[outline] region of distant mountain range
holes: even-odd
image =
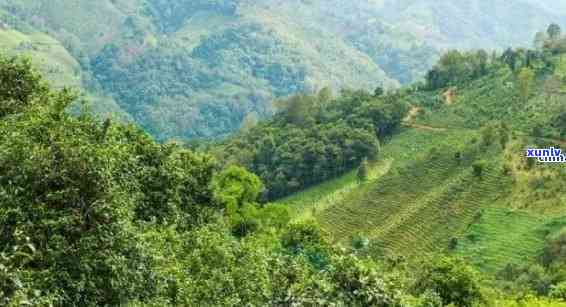
[[[298,92],[312,92],[327,86],[337,89],[346,87],[372,89],[378,86],[389,88],[419,80],[445,49],[452,48],[501,48],[531,41],[537,29],[543,30],[551,22],[566,23],[566,1],[504,0],[453,1],[449,0],[252,0],[0,0],[0,49],[15,53],[28,53],[39,62],[55,86],[69,85],[82,87],[93,102],[94,111],[104,114],[113,113],[127,120],[134,120],[159,139],[218,137],[237,130],[244,120],[268,116],[273,113],[272,100]]]

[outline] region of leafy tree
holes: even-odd
[[[566,302],[566,282],[562,282],[560,283],[552,286],[549,295],[551,298],[556,299],[561,301]]]
[[[71,305],[83,305],[116,304],[131,299],[153,295],[155,281],[151,277],[151,261],[138,244],[138,236],[132,223],[132,211],[137,199],[128,195],[139,195],[135,188],[136,179],[131,171],[135,166],[127,163],[136,159],[124,148],[125,135],[114,135],[102,145],[99,141],[102,128],[97,122],[86,118],[76,119],[65,113],[63,106],[68,105],[74,98],[63,93],[50,93],[37,99],[47,104],[34,107],[18,118],[8,118],[0,123],[0,233],[2,237],[0,251],[12,250],[18,245],[17,234],[21,233],[29,238],[36,251],[20,270],[29,271],[23,283],[31,283],[32,287],[45,292],[46,296],[56,296],[58,301]]]
[[[501,57],[501,59],[504,63],[508,65],[509,68],[513,71],[515,71],[516,67],[516,64],[518,59],[518,55],[513,49],[509,48],[505,50]]]
[[[35,68],[33,67],[29,58],[15,57],[10,57],[0,54],[0,119],[8,115],[21,112],[35,103],[42,103],[37,100],[44,100],[48,98],[48,88],[46,83],[41,77]]]
[[[256,203],[263,189],[263,185],[257,176],[248,172],[243,168],[236,166],[231,166],[216,175],[215,176],[212,183],[214,196],[214,199],[225,208],[232,225],[233,233],[239,236],[243,237],[259,228],[258,214]]]
[[[64,110],[76,97],[68,91],[54,92],[48,88],[30,92],[33,103],[24,103],[0,118],[0,270],[0,305],[79,306],[118,305],[145,306],[183,305],[187,306],[284,305],[399,306],[401,298],[400,289],[380,276],[376,262],[362,260],[331,247],[319,227],[308,223],[286,225],[290,218],[286,208],[270,205],[260,209],[256,202],[264,188],[258,177],[237,166],[229,166],[220,171],[211,156],[190,152],[173,143],[159,144],[134,126],[97,120],[85,112],[74,116]],[[249,130],[250,141],[244,144],[258,144],[263,151],[250,160],[268,161],[273,154],[281,155],[278,173],[299,165],[295,180],[312,169],[310,161],[330,166],[340,159],[349,167],[353,167],[377,145],[373,118],[343,115],[361,111],[361,105],[373,103],[382,105],[373,111],[388,110],[381,101],[373,101],[370,95],[357,95],[344,99],[345,105],[333,104],[318,116],[325,119],[319,131],[304,129],[282,121],[266,127],[261,124]],[[290,147],[284,147],[275,136],[254,134],[262,129],[291,142]],[[400,114],[382,114],[380,118],[397,118]],[[6,82],[14,82],[20,74],[13,74]],[[292,156],[295,148],[301,149],[298,156]],[[264,232],[256,236],[249,235],[256,230]]]
[[[376,87],[374,91],[374,95],[375,97],[379,97],[383,95],[385,92],[383,88],[381,87]]]
[[[187,228],[185,224],[196,223],[213,201],[209,188],[212,166],[210,159],[198,156],[170,145],[159,145],[136,127],[99,121],[86,114],[73,116],[65,110],[76,98],[70,91],[53,92],[25,61],[15,60],[0,62],[0,71],[5,71],[3,83],[19,85],[15,89],[0,89],[1,101],[18,101],[17,107],[9,110],[19,115],[0,117],[0,253],[1,303],[14,304],[29,302],[40,305],[52,302],[58,305],[117,305],[136,300],[144,301],[157,294],[158,282],[151,255],[145,250],[138,224],[159,219],[173,223],[180,231]]]
[[[319,226],[315,222],[311,221],[303,222],[289,225],[282,237],[282,246],[293,251],[298,251],[306,249],[310,247],[316,247],[327,244],[326,242],[325,235]]]
[[[302,95],[282,102],[281,111],[270,120],[262,123],[252,129],[235,136],[218,146],[215,150],[220,160],[226,163],[233,161],[246,167],[261,178],[266,186],[265,199],[280,197],[338,175],[358,167],[364,158],[377,159],[379,152],[379,138],[394,134],[408,110],[408,106],[403,100],[401,94],[389,94],[377,98],[364,91],[343,91],[341,96],[322,103],[319,95],[313,96]]]
[[[544,265],[549,266],[555,264],[566,264],[566,228],[565,228],[550,236],[547,240],[543,253],[541,261]]]
[[[318,96],[319,103],[325,103],[330,101],[333,97],[332,89],[329,87],[324,87],[319,91]]]
[[[426,78],[427,82],[427,87],[432,90],[460,84],[467,81],[481,77],[487,74],[490,66],[488,53],[484,50],[471,51],[463,53],[455,50],[453,50],[444,54],[435,66],[428,73]]]
[[[456,306],[473,306],[483,301],[483,295],[479,283],[477,273],[469,266],[459,260],[443,257],[431,261],[431,263],[427,263],[417,277],[414,287],[417,293],[424,293],[427,291],[433,291],[439,295],[442,300],[443,305],[448,305],[453,304]]]
[[[544,267],[538,264],[508,264],[502,271],[497,274],[498,278],[511,282],[511,287],[520,292],[533,292],[539,295],[548,295],[553,283],[553,278]]]
[[[280,100],[276,102],[276,104],[284,116],[286,121],[291,124],[297,125],[299,126],[306,125],[311,118],[310,117],[312,109],[316,102],[316,101],[313,97],[305,95],[297,95],[289,98],[285,100]]]
[[[396,292],[396,286],[392,283],[383,279],[375,268],[375,264],[370,261],[361,261],[353,255],[337,255],[332,258],[331,274],[333,282],[336,284],[338,293],[344,298],[345,305],[350,306],[402,306],[401,301],[401,297]]]

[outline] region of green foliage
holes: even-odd
[[[101,0],[77,4],[71,1],[29,0],[5,0],[0,5],[0,19],[3,25],[0,31],[0,46],[15,54],[30,53],[58,85],[82,85],[95,100],[95,110],[102,114],[118,113],[123,117],[133,120],[158,139],[196,139],[223,136],[238,130],[248,114],[254,113],[261,117],[272,115],[271,100],[324,87],[374,89],[377,84],[387,90],[422,79],[424,73],[432,67],[442,51],[451,48],[478,48],[523,45],[534,27],[543,27],[545,22],[559,17],[561,9],[548,10],[547,5],[534,2],[455,3],[428,1],[423,3],[405,2],[384,7],[382,2],[279,1],[266,5],[262,2],[227,0]],[[470,68],[459,64],[441,74],[464,73],[453,80],[439,79],[440,83],[465,80]],[[564,49],[563,40],[559,38],[547,45],[550,51]],[[482,65],[480,58],[463,62],[477,68]],[[436,35],[424,35],[423,28]],[[327,16],[332,9],[338,13]]]
[[[74,305],[120,304],[133,299],[144,299],[155,295],[157,282],[153,273],[151,258],[138,242],[140,234],[134,222],[138,219],[147,220],[156,218],[169,223],[177,222],[180,229],[197,224],[211,202],[212,195],[208,187],[211,178],[209,160],[166,145],[159,145],[135,128],[121,125],[114,126],[108,121],[102,124],[86,114],[74,118],[64,110],[76,97],[67,91],[52,92],[30,71],[31,77],[21,80],[21,76],[28,76],[25,64],[22,70],[4,76],[7,85],[21,83],[21,88],[30,90],[19,96],[24,103],[32,96],[34,102],[21,107],[19,116],[6,116],[0,122],[0,233],[0,250],[3,254],[2,269],[9,268],[17,275],[3,274],[1,278],[26,287],[2,289],[2,300],[12,304],[26,300],[35,301],[38,294],[59,303]],[[19,60],[0,63],[0,70],[10,67]],[[10,90],[3,89],[0,95],[9,97]],[[23,245],[21,237],[27,238]]]
[[[472,166],[473,172],[476,177],[482,177],[482,175],[484,172],[487,166],[487,162],[483,160],[481,160],[473,163]]]
[[[197,0],[183,1],[161,0],[150,0],[145,2],[144,2],[145,13],[152,17],[157,25],[160,31],[168,33],[174,32],[180,29],[184,24],[186,20],[192,16],[197,11],[211,11],[229,15],[234,14],[237,7],[237,0]]]
[[[325,236],[322,231],[318,225],[311,221],[306,221],[308,222],[303,222],[289,225],[285,233],[282,237],[282,243],[283,247],[296,251],[300,251],[306,249],[310,247],[317,247],[326,244]]]
[[[456,306],[473,306],[484,301],[478,278],[473,269],[461,261],[448,258],[439,258],[425,265],[417,278],[414,286],[417,293],[424,293],[427,291],[433,291],[439,295],[444,305],[454,304]]]
[[[150,275],[148,258],[137,244],[136,233],[131,222],[131,210],[135,205],[135,199],[127,195],[136,193],[132,184],[136,181],[131,172],[127,172],[133,157],[129,157],[125,147],[119,145],[126,136],[117,134],[106,144],[99,143],[98,133],[100,128],[95,121],[84,119],[75,119],[64,113],[64,106],[73,100],[64,93],[42,96],[39,100],[53,105],[39,105],[19,118],[9,118],[0,123],[1,138],[0,197],[0,231],[3,237],[0,250],[7,251],[14,249],[18,244],[16,234],[21,233],[30,238],[30,243],[37,251],[22,269],[31,270],[24,282],[30,282],[33,286],[70,304],[92,305],[103,304],[116,304],[135,297],[144,297],[152,294],[154,283]]]
[[[487,74],[490,64],[487,52],[482,50],[464,53],[454,50],[444,54],[432,70],[429,71],[426,77],[427,84],[427,88],[432,90],[460,84],[483,76]]]
[[[399,126],[408,109],[402,98],[394,94],[382,97],[374,97],[365,92],[344,92],[341,97],[328,101],[320,101],[321,95],[315,96],[300,95],[279,103],[281,110],[273,119],[232,138],[215,150],[222,161],[235,161],[246,167],[259,176],[266,185],[268,198],[272,199],[283,196],[341,174],[358,166],[364,158],[377,158],[379,149],[379,137],[385,137],[392,134]]]
[[[41,78],[39,74],[32,66],[30,59],[18,57],[8,57],[4,55],[0,55],[0,119],[8,115],[21,112],[35,103],[41,98],[45,99],[47,92],[47,87],[45,81]]]
[[[256,201],[257,201],[263,189],[263,185],[257,176],[248,172],[243,168],[235,166],[231,166],[223,171],[215,175],[212,183],[214,196],[215,201],[225,208],[228,215],[231,221],[233,233],[240,237],[246,236],[259,228],[258,214]]]
[[[215,199],[229,210],[233,210],[241,207],[249,203],[253,203],[257,201],[259,196],[263,189],[263,185],[257,176],[248,172],[243,168],[235,166],[230,166],[227,169],[216,175],[213,181],[213,187]]]
[[[0,121],[0,290],[0,304],[8,306],[31,305],[130,305],[134,306],[149,305],[276,305],[311,304],[361,306],[367,305],[390,306],[399,301],[399,293],[395,286],[378,277],[377,266],[333,249],[316,226],[307,224],[287,226],[289,215],[287,209],[274,204],[259,208],[256,202],[264,188],[259,178],[240,167],[232,166],[218,172],[217,166],[209,156],[193,153],[173,144],[158,144],[135,127],[95,119],[86,113],[72,116],[64,110],[76,97],[67,91],[53,92],[48,87],[29,92],[37,103],[27,104],[16,111],[18,116],[5,116]],[[4,76],[9,84],[20,74]]]
[[[332,268],[331,273],[333,281],[337,284],[336,292],[344,294],[343,299],[347,306],[401,306],[401,297],[394,291],[395,285],[390,282],[383,279],[375,269],[375,265],[371,262],[364,262],[351,255],[345,256],[335,256],[332,260]]]
[[[542,263],[547,266],[554,265],[562,265],[566,264],[566,227],[556,233],[549,236],[547,240],[543,255],[542,256]]]
[[[520,90],[521,96],[525,101],[528,100],[532,90],[533,82],[535,77],[535,73],[530,69],[527,67],[523,67],[525,68],[522,68],[518,75],[519,86]]]
[[[550,297],[561,301],[566,302],[566,282],[562,282],[558,284],[551,287],[550,293],[549,295]]]
[[[527,293],[531,292],[540,295],[548,295],[553,283],[553,276],[547,272],[543,266],[536,264],[526,265],[528,264],[520,265],[508,264],[505,268],[498,273],[498,278],[510,282],[509,290],[520,293]]]

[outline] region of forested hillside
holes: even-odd
[[[565,16],[552,2],[528,1],[381,1],[281,1],[267,0],[255,1],[233,0],[220,1],[110,0],[92,1],[2,0],[0,4],[0,34],[11,38],[0,41],[0,47],[11,52],[25,52],[44,62],[46,72],[54,82],[79,83],[87,90],[96,110],[102,113],[115,113],[126,120],[133,119],[159,140],[197,138],[225,135],[237,130],[246,119],[271,116],[274,111],[271,101],[291,94],[316,92],[327,86],[334,89],[349,88],[371,90],[376,87],[392,88],[421,79],[446,47],[463,47],[525,45],[536,29],[551,21],[562,21]]]
[[[376,159],[361,164],[357,170],[278,201],[277,204],[290,207],[295,221],[315,219],[334,241],[343,246],[352,246],[379,259],[401,258],[401,262],[414,263],[426,255],[449,255],[464,259],[483,274],[485,284],[514,297],[538,296],[564,299],[563,290],[566,279],[564,261],[566,214],[563,166],[543,164],[525,156],[526,148],[563,148],[566,143],[565,115],[566,61],[566,38],[559,25],[553,24],[535,36],[536,49],[510,48],[500,53],[492,53],[482,50],[466,52],[448,51],[427,74],[426,81],[401,90],[403,100],[411,104],[411,111],[392,138],[382,143]]]
[[[0,0],[0,306],[374,306],[381,307],[566,306],[566,196],[564,164],[544,164],[525,156],[526,148],[563,148],[566,142],[566,35],[563,30],[565,5],[555,1],[518,0],[514,1],[374,0],[347,1],[333,0],[106,0],[94,1]]]
[[[488,297],[474,270],[462,261],[442,257],[425,261],[417,268],[404,269],[388,262],[372,258],[354,249],[334,247],[329,236],[312,222],[290,222],[289,208],[279,205],[259,205],[258,200],[264,186],[257,176],[238,166],[224,166],[209,155],[191,152],[174,143],[158,144],[140,129],[108,120],[101,122],[87,113],[71,116],[65,109],[77,98],[71,91],[51,89],[26,59],[1,56],[0,63],[0,304],[4,306],[101,306],[202,306],[302,306],[306,305],[375,306],[408,306],[452,303],[462,307],[482,302]],[[381,131],[372,130],[374,137]]]
[[[316,95],[301,95],[277,102],[281,109],[272,119],[246,129],[236,136],[229,139],[216,149],[221,160],[227,163],[236,163],[244,166],[259,176],[266,183],[265,198],[270,199],[278,198],[342,174],[356,167],[365,159],[377,159],[379,155],[380,140],[391,136],[399,127],[409,108],[404,101],[405,97],[398,93],[385,94],[381,88],[377,88],[373,95],[363,91],[343,91],[339,97],[333,98],[330,89],[326,88]]]

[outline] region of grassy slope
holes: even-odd
[[[530,95],[526,101],[520,96],[519,82],[517,78],[517,72],[513,73],[506,67],[502,67],[486,76],[456,88],[456,101],[451,107],[440,106],[417,118],[418,123],[432,126],[449,128],[464,127],[472,129],[477,129],[491,121],[503,121],[512,127],[515,132],[526,134],[530,134],[536,125],[545,125],[545,132],[548,137],[560,138],[559,133],[551,127],[552,120],[563,105],[562,100],[566,92],[566,83],[561,88],[562,94],[553,94],[549,96],[543,90],[550,77],[562,78],[566,73],[566,55],[552,59],[556,63],[557,69],[550,75],[539,75],[531,86]],[[418,104],[422,101],[422,97],[415,97],[413,102]]]

